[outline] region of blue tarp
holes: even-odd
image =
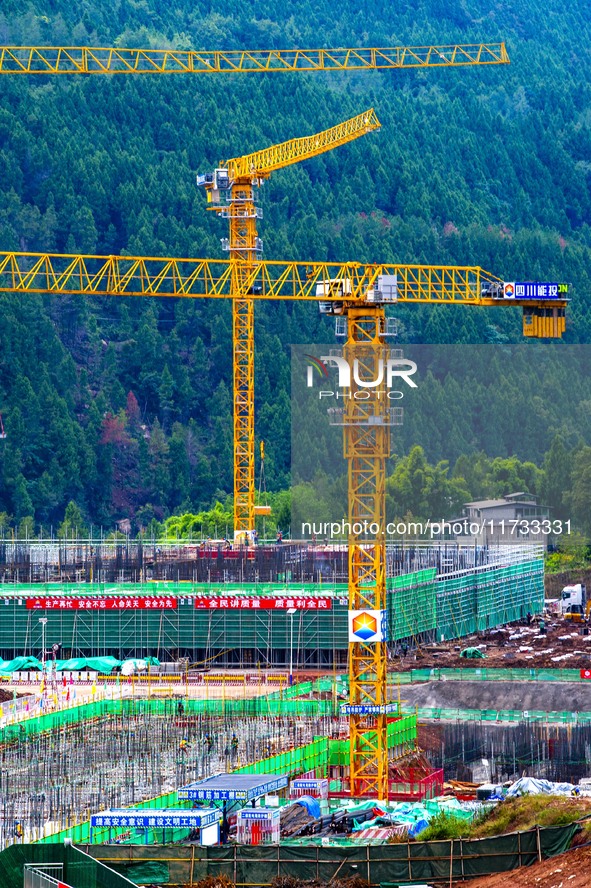
[[[571,783],[558,783],[542,779],[525,777],[520,779],[510,786],[507,791],[506,796],[510,798],[512,797],[530,794],[539,794],[570,795],[575,786]]]
[[[298,804],[306,808],[309,814],[315,819],[320,817],[321,813],[320,804],[316,798],[309,796],[302,796],[295,801],[294,804]]]
[[[425,819],[420,819],[414,824],[409,828],[408,833],[410,837],[414,837],[424,830],[429,826],[429,822]]]

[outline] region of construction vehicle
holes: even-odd
[[[584,582],[566,586],[562,589],[560,601],[560,611],[564,618],[573,622],[583,622],[588,619],[591,609],[591,599],[587,601],[586,588]]]
[[[566,612],[564,615],[564,619],[570,621],[574,623],[588,623],[591,613],[591,600],[588,600],[585,606],[584,613],[577,610]]]

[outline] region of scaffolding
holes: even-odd
[[[124,541],[86,540],[0,540],[0,584],[51,583],[87,584],[160,582],[171,583],[303,583],[322,584],[326,582],[348,584],[348,554],[346,542],[323,545],[306,542],[284,542],[280,545],[229,546],[225,540],[146,541],[129,539]],[[438,574],[474,568],[498,560],[500,547],[459,544],[453,541],[395,540],[386,541],[386,574],[391,577],[429,568],[436,568]],[[504,546],[515,551],[516,557],[523,558],[523,546]],[[220,535],[227,536],[227,528],[219,528]],[[514,558],[508,550],[506,558]]]
[[[225,583],[161,582],[98,584],[0,584],[0,657],[37,656],[43,644],[39,618],[46,618],[47,641],[62,643],[62,656],[113,656],[120,660],[151,655],[170,662],[185,657],[197,664],[246,669],[286,668],[291,660],[294,668],[340,669],[346,666],[348,645],[346,586],[336,581],[301,583],[285,580],[250,582],[227,579]],[[419,565],[418,570],[388,576],[386,597],[391,629],[390,644],[459,638],[542,611],[544,596],[543,558],[534,548],[502,547],[497,550],[454,545],[388,547],[389,567]],[[289,620],[287,612],[296,600],[295,613]],[[150,606],[140,606],[144,597]]]
[[[388,593],[390,638],[391,642],[409,638],[426,638],[434,634],[437,624],[437,592],[436,569],[432,568],[397,577],[388,582]]]
[[[459,575],[440,578],[437,584],[437,641],[457,638],[525,618],[528,612],[537,613],[542,611],[544,603],[544,568],[542,559],[532,559],[504,566],[483,566]]]
[[[91,838],[86,828],[91,812],[127,806],[158,808],[177,806],[176,789],[222,771],[248,775],[275,774],[346,778],[349,755],[348,741],[339,739],[340,718],[334,700],[276,700],[275,714],[264,714],[265,699],[248,715],[250,701],[221,701],[185,700],[182,713],[174,700],[121,699],[100,701],[43,717],[30,719],[4,729],[0,738],[0,846],[22,841],[52,840],[106,841],[99,830]],[[416,750],[417,715],[409,714],[392,720],[388,726],[388,743],[396,757]],[[311,704],[302,710],[299,703]]]
[[[199,701],[188,701],[181,715],[175,701],[119,700],[99,702],[47,717],[42,725],[35,719],[19,723],[0,740],[0,847],[20,840],[36,841],[87,820],[91,813],[108,808],[139,806],[151,799],[161,799],[152,807],[175,806],[176,800],[168,797],[176,788],[230,769],[243,773],[270,773],[276,765],[296,774],[313,768],[326,769],[328,761],[328,739],[338,728],[338,717],[331,713],[294,716],[298,708],[292,703],[284,714],[241,716],[231,707],[226,708],[220,700],[208,713],[200,711]]]

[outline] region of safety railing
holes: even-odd
[[[444,778],[442,769],[438,769],[430,774],[418,780],[412,780],[408,782],[391,782],[389,788],[389,798],[392,800],[407,801],[415,801],[431,799],[441,794],[443,787]]]
[[[495,723],[527,723],[562,724],[574,726],[591,724],[591,712],[546,711],[538,710],[472,710],[456,708],[436,708],[418,707],[411,711],[415,711],[420,721],[445,721]]]
[[[63,880],[63,875],[64,865],[60,863],[52,864],[25,864],[23,868],[24,878],[24,888],[71,888]]]

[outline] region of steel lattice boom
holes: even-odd
[[[506,299],[492,293],[502,294],[502,280],[478,266],[446,266],[434,265],[256,261],[236,289],[232,289],[232,260],[83,255],[6,251],[0,253],[0,292],[76,294],[138,297],[142,296],[188,298],[239,298],[246,295],[250,300],[269,299],[342,303],[344,291],[348,304],[363,304],[382,277],[395,277],[397,281],[396,303],[522,307],[524,316],[524,336],[560,338],[565,330],[565,310],[568,300],[563,297],[543,300],[514,298]],[[338,286],[327,287],[325,282],[336,282]]]
[[[350,262],[299,262],[258,260],[243,284],[243,294],[254,300],[269,299],[321,301],[342,301],[342,292],[347,292],[347,302],[362,303],[381,276],[397,276],[397,303],[448,303],[485,306],[541,306],[566,308],[567,298],[541,301],[515,298],[507,299],[492,297],[486,285],[501,283],[501,279],[478,266],[456,266],[405,264],[370,264]],[[146,296],[190,298],[228,298],[231,294],[231,260],[190,258],[111,256],[13,251],[0,251],[0,292],[26,292],[120,296]],[[316,289],[325,281],[338,281],[343,287],[323,290],[319,293]]]
[[[311,158],[345,144],[358,137],[377,129],[381,126],[373,108],[346,121],[314,135],[292,139],[266,149],[220,163],[220,167],[226,167],[231,180],[245,176],[257,178],[267,176],[272,172],[300,161]]]
[[[120,296],[144,296],[194,298],[228,298],[231,294],[231,260],[214,259],[116,256],[0,251],[0,292],[26,292]],[[499,282],[499,278],[477,266],[449,266],[406,264],[374,264],[327,262],[283,262],[258,260],[243,283],[241,293],[254,300],[265,299],[324,301],[339,301],[343,298],[336,290],[317,293],[317,287],[324,281],[341,281],[349,302],[362,302],[381,275],[396,275],[398,280],[398,303],[453,303],[479,305],[522,304],[519,300],[494,299],[481,295],[484,282]]]
[[[491,43],[409,46],[385,48],[363,48],[207,51],[110,48],[25,46],[0,48],[0,74],[135,74],[240,73],[294,71],[366,70],[461,66],[510,63],[504,42]]]

